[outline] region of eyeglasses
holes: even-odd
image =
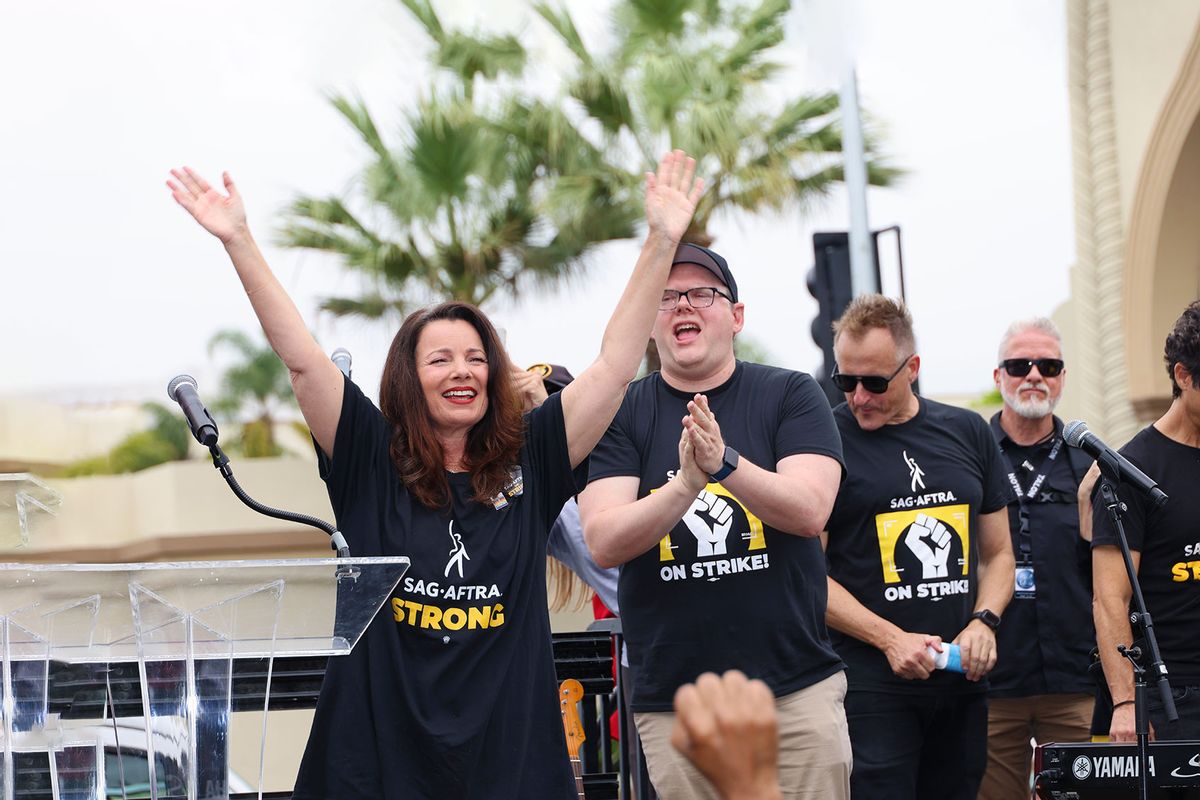
[[[1064,360],[1053,358],[1039,358],[1035,359],[1006,359],[999,362],[999,367],[1013,377],[1024,377],[1029,374],[1033,366],[1037,367],[1041,376],[1048,378],[1056,377],[1062,373],[1064,366]]]
[[[720,295],[733,303],[732,298],[727,294],[713,287],[697,287],[683,291],[668,289],[664,290],[659,307],[659,311],[675,310],[681,298],[686,296],[689,305],[693,308],[704,308],[712,306],[715,301],[716,296]]]
[[[837,371],[831,376],[831,380],[837,389],[844,393],[852,393],[860,381],[864,389],[873,394],[882,394],[887,391],[890,383],[904,368],[915,353],[905,358],[897,369],[890,375],[886,377],[874,375],[865,376],[844,374]]]

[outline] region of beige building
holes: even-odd
[[[1124,443],[1143,425],[1159,416],[1170,402],[1170,385],[1161,359],[1165,335],[1185,305],[1200,295],[1200,32],[1200,0],[1067,0],[1070,92],[1077,248],[1077,262],[1071,276],[1071,299],[1055,314],[1064,331],[1071,368],[1071,389],[1063,403],[1063,418],[1080,417],[1112,445]]]

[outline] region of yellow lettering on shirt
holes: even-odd
[[[1200,581],[1200,559],[1186,562],[1178,562],[1171,567],[1172,579],[1175,582]]]
[[[420,626],[425,629],[430,629],[441,630],[440,622],[442,615],[441,609],[436,606],[425,604],[422,610]]]
[[[477,607],[442,607],[399,598],[392,598],[393,619],[398,623],[430,630],[471,630],[495,628],[502,626],[505,621],[503,605],[499,603]]]

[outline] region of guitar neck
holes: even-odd
[[[584,787],[581,760],[577,755],[570,758],[571,764],[575,779],[577,792],[579,800],[585,800],[585,791]]]

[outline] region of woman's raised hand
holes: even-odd
[[[223,195],[189,167],[171,170],[172,179],[166,182],[176,202],[180,205],[203,227],[227,245],[237,234],[247,231],[246,216],[242,200],[228,172],[221,174],[227,194]]]
[[[665,155],[660,162],[657,173],[646,172],[645,204],[647,221],[651,231],[663,234],[674,242],[679,242],[686,231],[696,210],[696,206],[704,187],[704,179],[694,177],[696,161],[681,150],[676,150]]]

